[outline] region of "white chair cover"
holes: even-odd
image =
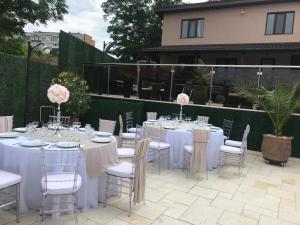
[[[145,197],[145,158],[149,143],[149,139],[144,139],[142,140],[137,142],[135,154],[133,159],[134,167],[134,182],[133,189],[134,193],[133,202],[135,204],[144,201]]]
[[[157,118],[157,112],[147,112],[147,120],[156,120]]]
[[[205,123],[208,123],[209,119],[209,117],[203,116],[197,116],[197,120]]]
[[[112,133],[113,134],[115,129],[116,123],[116,121],[109,120],[99,119],[99,131]]]
[[[193,132],[193,148],[191,160],[190,164],[191,166],[191,175],[193,176],[201,172],[207,172],[208,168],[207,167],[207,159],[208,155],[207,150],[207,144],[210,136],[211,130],[207,128],[203,128],[199,129],[195,129]]]
[[[0,119],[0,133],[7,132],[8,132],[12,131],[13,123],[13,116],[1,116]]]

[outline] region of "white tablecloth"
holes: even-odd
[[[166,134],[166,137],[165,141],[171,145],[170,156],[170,164],[172,168],[182,168],[184,165],[184,146],[187,145],[192,145],[193,141],[192,137],[192,133],[191,131],[187,131],[183,129],[179,129],[175,130],[168,130]],[[219,150],[220,146],[224,144],[224,140],[223,131],[221,128],[220,130],[211,132],[211,135],[208,144],[208,169],[211,170],[217,167],[218,166],[219,156]]]
[[[21,175],[22,179],[20,191],[20,195],[21,212],[25,212],[31,209],[39,209],[41,204],[41,188],[42,166],[41,153],[39,148],[33,148],[23,147],[17,144],[15,144],[25,137],[20,137],[17,139],[6,139],[0,140],[0,169]],[[98,206],[98,202],[104,202],[105,178],[105,174],[99,174],[99,176],[93,179],[89,178],[86,168],[86,161],[83,155],[80,162],[80,174],[82,178],[82,185],[78,195],[78,205],[80,209],[85,210],[88,208],[93,208]]]

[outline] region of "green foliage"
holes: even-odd
[[[108,0],[101,4],[105,14],[104,18],[108,20],[110,24],[107,30],[110,34],[110,36],[113,40],[114,46],[110,52],[118,57],[123,61],[135,61],[141,58],[140,52],[139,51],[144,48],[157,46],[160,45],[161,39],[161,31],[162,19],[156,14],[155,10],[159,8],[180,4],[181,0]]]
[[[0,52],[1,52],[14,55],[25,56],[27,53],[26,42],[21,38],[13,38],[7,37],[0,35]]]
[[[202,67],[194,67],[193,72],[196,85],[197,84],[201,86],[206,86],[209,78],[210,76],[210,75],[206,73],[205,69]],[[204,64],[204,61],[200,58],[198,58],[197,63],[197,64],[202,65]]]
[[[64,86],[69,90],[70,94],[70,96],[68,102],[64,103],[64,106],[63,106],[66,110],[66,112],[71,114],[74,118],[78,118],[78,117],[86,112],[89,107],[90,100],[90,96],[88,94],[88,87],[86,81],[81,79],[80,76],[71,72],[61,72],[58,76],[52,80],[51,84],[59,84]]]
[[[0,34],[11,37],[14,35],[22,34],[24,33],[23,29],[26,24],[30,23],[34,24],[35,23],[47,24],[45,23],[50,19],[55,21],[63,19],[63,15],[67,13],[67,9],[66,0],[39,0],[37,4],[35,1],[29,0],[0,0]]]
[[[263,87],[259,88],[260,89],[254,88],[239,88],[238,93],[239,95],[248,99],[261,106],[266,112],[270,118],[274,126],[275,131],[273,132],[278,136],[282,136],[283,132],[283,128],[293,113],[300,105],[300,100],[297,95],[298,84],[297,83],[292,86],[286,86],[277,84],[273,90],[269,90]]]

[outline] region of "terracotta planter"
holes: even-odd
[[[279,137],[274,135],[268,134],[264,134],[263,136],[263,140],[262,144],[261,149],[264,159],[270,162],[285,163],[287,162],[289,157],[290,157],[292,149],[292,142],[293,138],[291,137],[285,137],[283,136]]]

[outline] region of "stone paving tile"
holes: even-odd
[[[105,209],[100,203],[98,207],[79,214],[79,224],[88,225],[160,225],[186,225],[190,224],[203,225],[300,225],[300,159],[291,158],[287,166],[283,168],[264,163],[260,153],[250,152],[246,159],[246,166],[240,178],[236,176],[236,168],[225,168],[224,173],[218,174],[217,170],[210,171],[208,180],[202,180],[187,178],[184,171],[176,169],[169,170],[163,169],[161,175],[156,174],[151,165],[146,167],[152,169],[146,172],[146,204],[132,205],[132,214],[128,218],[128,196],[121,196],[121,198],[110,198]],[[44,225],[64,225],[75,224],[74,215],[65,215],[56,220],[48,217]],[[14,210],[0,210],[0,225],[16,225]],[[33,211],[22,215],[20,225],[37,225],[39,220],[38,212]]]

